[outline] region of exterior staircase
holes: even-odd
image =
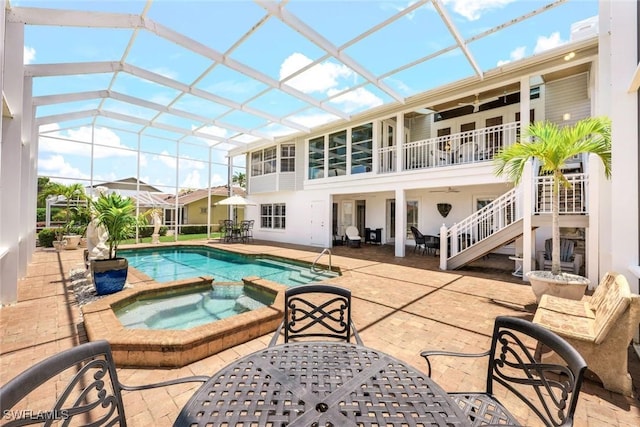
[[[524,233],[522,193],[519,187],[509,191],[463,220],[449,228],[441,228],[440,268],[444,270],[457,269],[515,240]],[[560,188],[560,222],[562,226],[588,227],[588,212],[586,200],[587,190],[587,175],[583,173],[565,174],[569,186]],[[537,176],[534,180],[534,189],[531,194],[532,198],[531,229],[551,223],[551,176]]]

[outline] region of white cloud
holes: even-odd
[[[538,37],[534,51],[536,54],[556,47],[566,43],[566,41],[562,40],[559,32],[553,32],[549,37],[541,36]]]
[[[39,150],[42,152],[52,152],[58,154],[65,154],[78,155],[87,157],[91,157],[91,148],[92,128],[87,126],[76,129],[72,129],[61,131],[50,132],[45,135],[41,135],[39,139]],[[100,127],[94,128],[94,139],[97,144],[94,149],[94,156],[96,159],[112,157],[129,157],[136,156],[136,152],[129,149],[121,143],[119,136],[109,129]],[[53,124],[41,127],[41,132],[49,131],[60,127],[56,124]],[[71,143],[50,137],[64,138],[76,141],[88,143],[89,144]]]
[[[91,177],[79,169],[74,167],[67,163],[63,156],[58,154],[59,155],[52,155],[47,158],[40,158],[38,161],[38,165],[39,173],[46,176],[59,176],[69,178],[89,179]]]
[[[466,18],[470,21],[474,21],[480,18],[482,14],[493,9],[500,9],[516,0],[443,0],[446,5],[452,5],[454,12]]]
[[[158,161],[165,165],[167,167],[174,170],[176,169],[177,160],[175,157],[168,155],[170,154],[166,151],[162,151],[160,155],[154,156],[154,161]]]
[[[23,61],[24,64],[29,64],[33,62],[36,56],[36,52],[34,47],[24,46],[23,53],[24,56]]]
[[[180,186],[180,188],[201,188],[203,187],[200,182],[201,179],[200,174],[198,170],[193,170],[188,173],[186,178],[183,181]]]
[[[334,121],[340,118],[336,116],[328,113],[320,113],[318,114],[312,114],[298,115],[289,117],[290,120],[294,122],[310,128]]]
[[[523,46],[515,48],[510,54],[508,60],[499,60],[497,64],[497,66],[501,66],[511,62],[519,60],[525,57],[526,51],[526,47]]]
[[[372,108],[383,104],[383,100],[371,92],[363,88],[358,88],[356,89],[333,98],[330,102],[341,105],[345,112],[350,112],[360,110],[364,108]],[[341,91],[337,89],[331,89],[328,92],[329,97],[330,96]]]
[[[229,134],[229,132],[227,129],[212,125],[210,126],[205,126],[198,130],[198,132],[200,132],[215,136],[222,138],[227,138]],[[192,126],[192,130],[195,130],[195,126]]]
[[[343,65],[331,62],[326,62],[316,65],[287,81],[286,84],[305,93],[325,92],[329,89],[337,87],[340,83],[339,79],[355,79],[356,75],[350,68]],[[284,60],[280,69],[280,78],[281,80],[311,63],[313,61],[301,53],[294,53]]]

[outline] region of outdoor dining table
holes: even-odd
[[[440,426],[469,426],[469,422],[454,402],[441,387],[424,373],[389,355],[374,349],[342,342],[296,342],[266,348],[232,362],[210,378],[188,401],[177,418],[174,426],[330,426],[381,426],[392,425],[415,426],[435,425]]]

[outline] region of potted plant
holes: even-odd
[[[575,298],[580,292],[575,292],[569,285],[582,285],[582,295],[589,282],[587,278],[561,271],[560,253],[559,198],[561,185],[569,187],[569,183],[563,173],[563,167],[567,161],[580,154],[596,154],[603,163],[605,176],[609,178],[611,174],[611,122],[607,117],[584,118],[571,126],[562,127],[550,122],[533,122],[518,143],[504,149],[495,158],[497,175],[505,175],[517,185],[521,180],[525,165],[529,160],[534,159],[539,162],[541,172],[552,176],[552,236],[551,271],[536,270],[528,272],[526,276],[530,280],[532,288],[538,300],[544,292],[556,295]]]
[[[116,193],[102,194],[91,203],[98,225],[104,227],[108,234],[107,243],[109,248],[107,259],[96,259],[91,262],[91,270],[96,292],[100,295],[113,293],[122,289],[126,281],[128,270],[128,259],[117,256],[118,247],[121,241],[133,235],[138,220],[135,214],[135,206],[131,198],[125,198]]]

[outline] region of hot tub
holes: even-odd
[[[185,295],[186,290],[210,290],[213,282],[211,277],[198,278],[160,284],[139,285],[137,289],[126,289],[82,307],[85,327],[89,340],[106,339],[110,343],[116,364],[122,367],[181,367],[229,348],[274,331],[282,320],[284,303],[285,286],[256,277],[246,277],[241,285],[245,287],[245,294],[261,295],[273,304],[186,329],[138,329],[124,327],[115,312],[138,301],[161,296],[178,295]],[[227,286],[216,282],[215,287]]]

